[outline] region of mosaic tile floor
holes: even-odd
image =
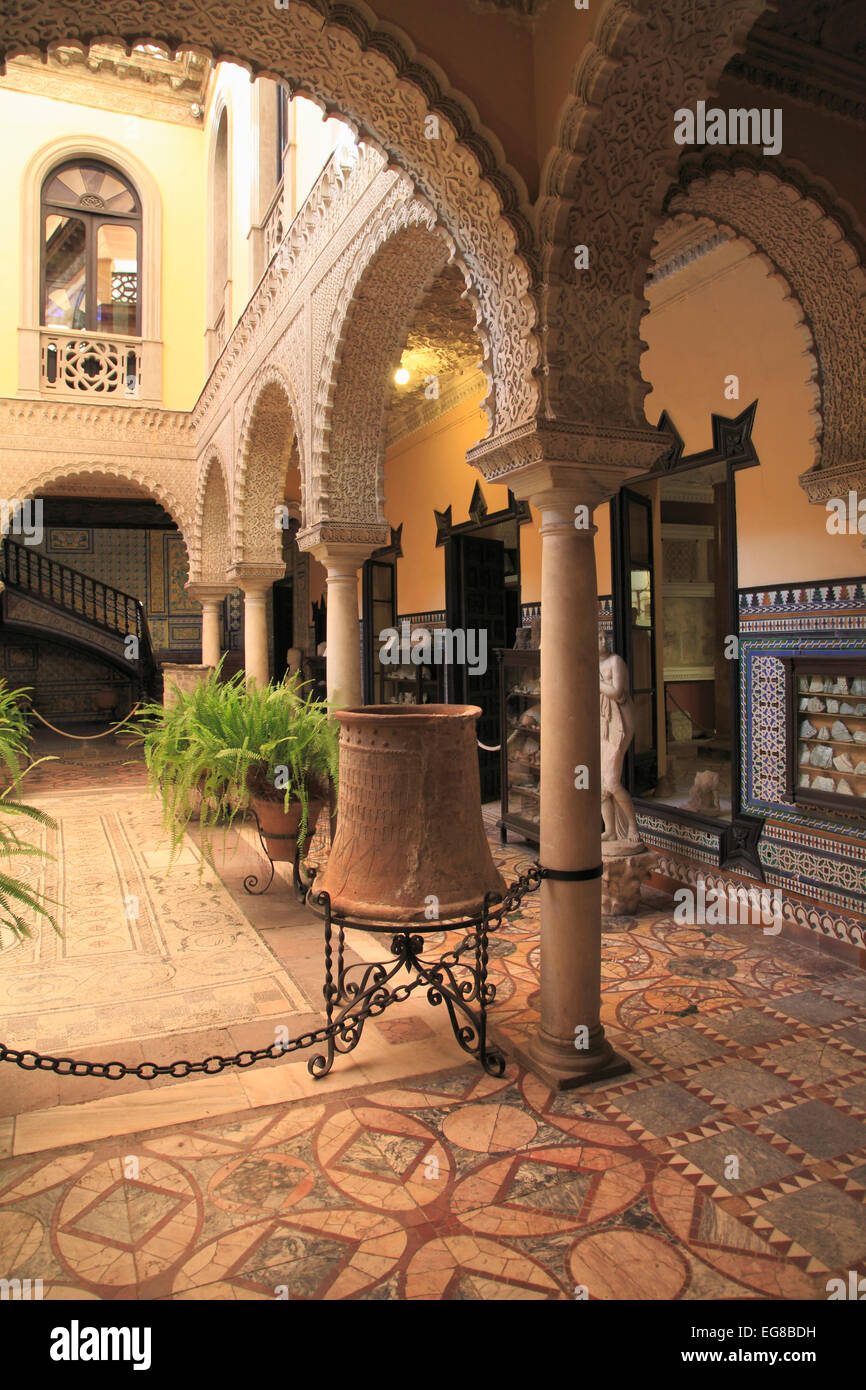
[[[513,1063],[500,1081],[485,1077],[474,1064],[458,1065],[437,1031],[439,1011],[394,1012],[345,1061],[343,1073],[303,1093],[275,1090],[304,1067],[283,1061],[259,1074],[258,1102],[233,1112],[137,1131],[119,1126],[92,1142],[70,1129],[64,1146],[14,1150],[0,1119],[0,1276],[44,1279],[46,1296],[60,1299],[825,1299],[828,1278],[866,1273],[866,976],[826,955],[752,929],[678,927],[660,895],[650,895],[635,918],[608,919],[604,938],[604,1019],[612,1043],[633,1062],[633,1072],[603,1086],[555,1094]],[[529,898],[493,944],[496,1034],[507,1050],[532,1033],[538,994],[538,900]],[[509,875],[527,852],[493,847]],[[358,1086],[346,1062],[365,1068]]]

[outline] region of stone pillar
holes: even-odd
[[[312,553],[327,570],[327,683],[328,703],[337,708],[357,708],[363,704],[361,657],[361,637],[359,617],[359,571],[372,552],[372,546],[328,542],[313,546]]]
[[[531,421],[499,438],[492,437],[475,447],[468,456],[484,475],[511,488],[516,497],[529,500],[542,516],[540,861],[553,876],[544,878],[541,889],[541,1013],[535,1038],[517,1056],[550,1085],[562,1090],[627,1072],[631,1065],[612,1050],[601,1024],[601,894],[602,884],[598,602],[592,514],[630,476],[647,471],[669,442],[664,435],[631,426],[602,430],[593,425],[560,421]]]
[[[540,859],[547,870],[587,875],[575,880],[544,879],[541,890],[541,1015],[539,1031],[530,1046],[530,1064],[552,1084],[562,1089],[628,1071],[630,1065],[616,1055],[606,1039],[600,1020],[601,986],[601,798],[597,580],[594,545],[595,529],[591,524],[576,527],[576,508],[584,504],[591,520],[593,497],[570,489],[560,488],[533,495],[530,500],[541,514],[542,549]]]
[[[229,591],[226,587],[204,583],[192,583],[187,585],[187,589],[191,596],[200,603],[202,610],[202,662],[204,666],[217,667],[222,655],[222,646],[220,636],[220,609]]]
[[[267,685],[270,677],[268,631],[267,622],[267,596],[274,583],[285,577],[285,566],[278,566],[262,564],[242,564],[233,568],[230,576],[233,583],[244,592],[244,666],[247,684]]]
[[[267,594],[271,585],[258,582],[247,581],[242,584],[244,595],[244,666],[247,684],[266,685],[270,679],[267,624]]]

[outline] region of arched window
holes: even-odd
[[[76,332],[98,332],[130,336],[141,336],[141,202],[130,181],[115,168],[101,161],[89,158],[66,161],[55,168],[43,181],[42,198],[41,322],[45,327]]]

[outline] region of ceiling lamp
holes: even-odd
[[[395,382],[399,385],[406,385],[410,380],[410,373],[407,368],[401,367],[395,372]]]

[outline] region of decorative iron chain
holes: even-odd
[[[30,1049],[17,1050],[0,1042],[0,1062],[11,1063],[26,1071],[43,1071],[65,1076],[91,1076],[116,1081],[131,1075],[148,1081],[163,1075],[181,1079],[195,1074],[216,1075],[231,1067],[247,1068],[265,1060],[278,1060],[285,1055],[312,1047],[331,1038],[343,1035],[351,1024],[351,1017],[339,1022],[259,1050],[245,1050],[228,1057],[214,1055],[200,1062],[192,1062],[181,1059],[162,1065],[150,1061],[128,1066],[122,1062],[103,1063],[41,1054]],[[513,911],[527,894],[537,890],[545,873],[539,863],[533,863],[508,887],[503,898],[489,907],[489,919],[498,925],[505,913]],[[423,981],[419,980],[411,984],[398,987],[387,1001],[370,1005],[366,1016],[376,1017],[394,1002],[404,1002]],[[457,965],[465,947],[442,957],[440,964]]]

